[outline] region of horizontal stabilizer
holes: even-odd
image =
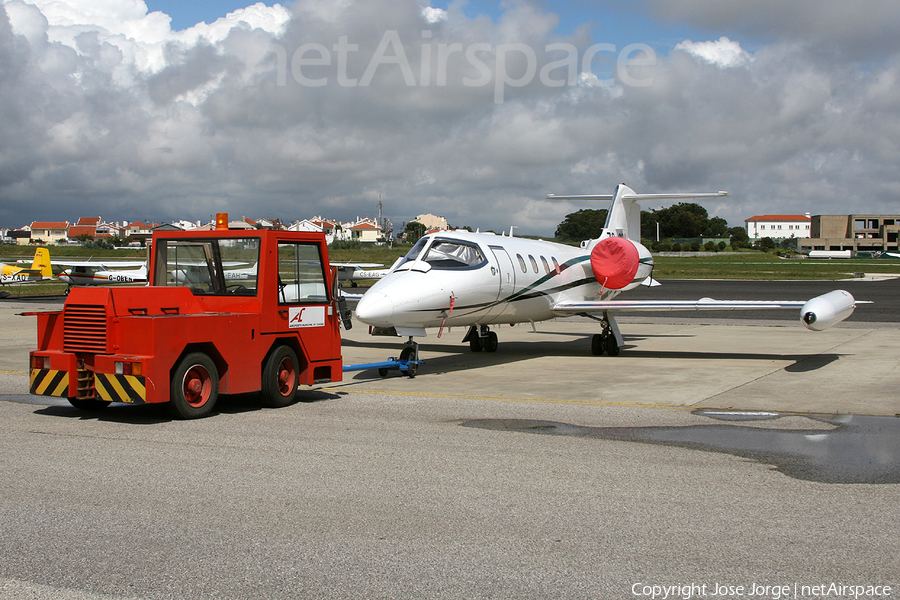
[[[730,195],[726,190],[712,193],[688,193],[666,194],[623,194],[618,197],[623,199],[639,201],[653,201],[678,200],[727,197]],[[611,201],[615,196],[610,194],[596,195],[560,195],[548,194],[546,199],[557,200],[602,200]]]

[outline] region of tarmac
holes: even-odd
[[[826,414],[839,413],[893,415],[900,413],[896,390],[900,361],[895,350],[900,346],[900,331],[895,327],[834,327],[823,332],[808,331],[799,323],[772,325],[713,325],[702,319],[679,319],[675,322],[642,322],[640,317],[619,318],[626,345],[617,357],[591,355],[590,336],[600,328],[588,319],[561,319],[535,324],[496,328],[501,344],[496,354],[474,353],[461,340],[466,330],[444,331],[440,340],[433,331],[419,346],[421,364],[414,379],[393,371],[383,378],[374,370],[345,373],[345,382],[327,387],[408,395],[492,397],[511,401],[691,408],[714,408]],[[344,365],[366,364],[397,356],[404,340],[369,336],[367,328],[357,326],[344,334]]]
[[[495,327],[501,342],[497,353],[473,352],[462,341],[465,329],[429,331],[429,338],[418,338],[421,364],[414,379],[393,370],[382,378],[376,370],[348,371],[343,381],[316,387],[324,390],[408,396],[482,398],[512,402],[760,410],[814,414],[900,415],[896,391],[900,362],[896,349],[900,346],[900,329],[894,324],[855,323],[851,320],[823,332],[808,331],[797,321],[759,323],[705,318],[656,319],[638,316],[618,318],[626,345],[617,357],[591,355],[590,336],[599,331],[598,323],[582,318],[560,319],[529,325]],[[39,301],[6,300],[0,303],[0,332],[5,350],[0,355],[0,395],[28,394],[28,352],[35,346],[36,318],[17,315],[26,311],[59,309],[61,300]],[[399,356],[404,338],[370,336],[366,326],[356,321],[351,330],[343,332],[344,366],[375,363]]]
[[[345,380],[302,392],[301,401],[280,409],[265,409],[252,394],[220,399],[213,417],[188,421],[173,420],[164,406],[116,406],[94,413],[75,410],[63,400],[28,394],[27,352],[35,346],[35,317],[16,316],[20,312],[60,308],[62,300],[0,301],[0,420],[0,469],[7,475],[0,493],[0,598],[88,600],[433,598],[437,599],[632,598],[687,584],[693,598],[807,599],[851,596],[808,591],[828,584],[868,586],[856,598],[886,597],[900,589],[896,557],[900,552],[897,487],[900,482],[900,421],[896,415],[898,324],[851,319],[825,332],[806,331],[799,322],[646,315],[619,318],[627,345],[617,357],[590,355],[590,337],[600,326],[587,318],[496,328],[501,343],[496,353],[472,353],[458,328],[425,338],[416,378],[372,370],[345,372]],[[405,339],[372,337],[356,322],[342,344],[345,365],[374,362],[398,355]],[[882,306],[893,291],[888,288],[876,298]]]

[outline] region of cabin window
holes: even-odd
[[[532,255],[529,255],[529,259],[534,272],[535,273],[539,273],[537,263],[535,259]]]
[[[553,263],[556,274],[560,274],[561,270],[560,266],[556,258],[552,257],[551,259]]]
[[[523,273],[526,273],[527,271],[526,263],[522,255],[518,254],[517,253],[517,258]]]
[[[424,260],[434,268],[449,268],[449,269],[478,267],[486,261],[481,251],[476,245],[455,241],[436,239],[426,253]]]
[[[550,274],[550,269],[547,261],[545,257],[541,256],[540,257],[540,258],[546,274]]]

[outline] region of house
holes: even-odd
[[[304,219],[299,221],[294,221],[288,228],[289,231],[314,232],[322,232],[323,229],[320,223],[309,219]]]
[[[774,239],[803,238],[810,238],[811,219],[809,213],[805,215],[758,215],[745,220],[747,235],[752,240],[762,239],[766,237]]]
[[[68,238],[69,221],[59,222],[47,222],[35,221],[30,225],[31,237],[31,243],[40,244],[56,244],[65,243]]]
[[[145,241],[151,238],[153,228],[159,225],[158,223],[148,224],[137,221],[139,222],[126,223],[123,227],[122,232],[122,236],[129,240],[130,242]]]
[[[424,214],[418,216],[411,221],[420,223],[425,226],[427,230],[446,230],[450,228],[445,217],[442,217],[431,214]]]
[[[68,242],[77,242],[81,236],[85,236],[89,239],[97,238],[96,227],[92,225],[71,225],[68,229],[67,233],[68,237]]]
[[[383,240],[382,229],[377,224],[374,219],[366,218],[364,219],[358,219],[356,223],[352,225],[348,228],[351,234],[351,240],[363,243],[374,243]]]

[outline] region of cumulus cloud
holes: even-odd
[[[735,67],[747,64],[753,58],[741,48],[740,43],[724,36],[715,41],[695,42],[687,40],[676,45],[675,50],[683,50],[710,63],[725,67]]]
[[[793,38],[782,21],[742,9],[711,8],[699,0],[657,0],[648,4],[658,14],[712,30],[708,40],[684,40],[669,52],[641,45],[611,48],[591,38],[586,27],[569,36],[557,35],[558,17],[527,1],[505,4],[500,18],[467,17],[452,5],[445,11],[410,0],[345,1],[299,0],[287,6],[255,4],[210,24],[173,32],[167,15],[149,11],[141,0],[7,0],[0,4],[0,224],[17,227],[36,219],[69,219],[98,214],[111,219],[205,219],[216,212],[295,219],[321,213],[344,219],[373,213],[380,194],[395,225],[429,211],[460,225],[550,235],[565,214],[585,206],[542,201],[547,193],[607,193],[621,181],[640,191],[731,191],[730,201],[711,207],[735,226],[753,214],[777,211],[822,213],[893,212],[900,189],[896,176],[900,122],[900,53],[889,44],[875,61],[860,43],[867,26],[858,22],[859,34],[840,33],[843,2],[817,2],[819,28],[830,27],[839,39],[829,51],[841,60],[822,60],[819,42],[827,36],[817,28],[801,26],[792,9],[778,8],[779,17],[799,23]],[[752,31],[760,36],[747,46],[732,31]]]

